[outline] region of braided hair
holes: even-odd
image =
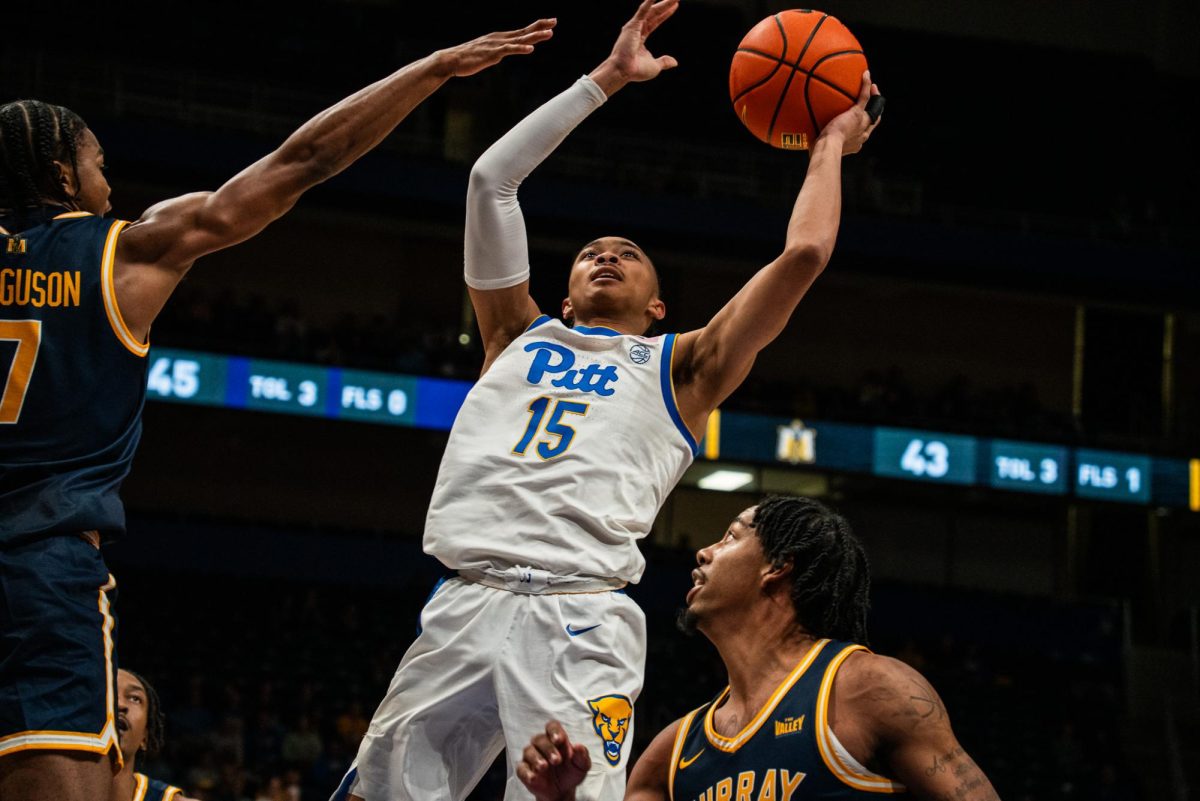
[[[772,496],[758,504],[752,523],[767,561],[775,567],[782,567],[791,562],[791,598],[799,623],[812,635],[867,644],[866,618],[869,607],[870,570],[865,551],[844,518],[816,500],[798,497]]]
[[[60,204],[72,209],[77,208],[77,199],[64,191],[54,164],[55,160],[70,165],[73,172],[77,170],[77,153],[79,140],[87,126],[80,116],[65,107],[34,100],[18,100],[0,106],[0,210],[24,218],[26,211],[47,203]]]
[[[165,717],[162,711],[160,700],[154,687],[141,675],[131,670],[123,669],[141,684],[146,696],[146,733],[145,748],[147,755],[152,757],[156,755],[164,744]]]

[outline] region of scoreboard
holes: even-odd
[[[1189,460],[921,430],[797,420],[765,415],[715,411],[700,449],[704,457],[762,464],[810,465],[816,468],[922,482],[1178,508],[1200,512],[1200,459]],[[443,430],[449,430],[472,383],[467,382],[158,348],[151,350],[147,389],[147,399]]]
[[[448,430],[471,384],[464,382],[265,360],[154,348],[150,356],[147,390],[148,399],[388,424]]]

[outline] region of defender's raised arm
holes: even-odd
[[[305,191],[335,175],[380,143],[414,108],[452,77],[471,75],[499,62],[505,56],[529,53],[536,44],[552,36],[553,20],[540,20],[523,29],[490,34],[432,54],[359,91],[310,119],[277,149],[241,172],[215,191],[189,194],[154,205],[119,237],[116,254],[116,285],[120,310],[132,334],[143,342],[150,325],[180,279],[198,257],[247,240],[288,211]]]

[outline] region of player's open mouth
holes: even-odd
[[[698,568],[692,571],[692,576],[694,583],[693,587],[689,590],[685,598],[685,603],[690,603],[695,595],[706,582],[706,578],[700,569]]]
[[[118,732],[122,734],[129,730],[129,725],[124,715],[118,715],[116,725]]]
[[[606,266],[594,269],[589,279],[593,282],[603,279],[608,279],[618,281],[623,281],[623,275],[615,268]]]

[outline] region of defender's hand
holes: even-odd
[[[538,801],[574,801],[576,787],[582,782],[591,766],[590,756],[585,746],[571,743],[562,726],[556,721],[549,721],[544,732],[532,737],[530,745],[525,748],[521,760],[516,767],[517,776]]]
[[[474,74],[494,65],[507,56],[532,53],[535,45],[550,38],[557,19],[540,19],[521,30],[491,33],[465,43],[439,51],[434,56],[439,69],[446,77],[461,77]]]
[[[842,153],[846,155],[859,152],[881,120],[883,99],[877,86],[871,82],[869,70],[863,73],[859,97],[855,105],[830,121],[822,131],[819,138],[838,137],[842,138]]]
[[[609,96],[626,83],[647,81],[657,77],[663,70],[677,67],[677,60],[670,56],[654,57],[646,47],[646,40],[664,21],[674,14],[678,7],[680,0],[643,0],[632,18],[624,25],[609,57],[590,75]]]

